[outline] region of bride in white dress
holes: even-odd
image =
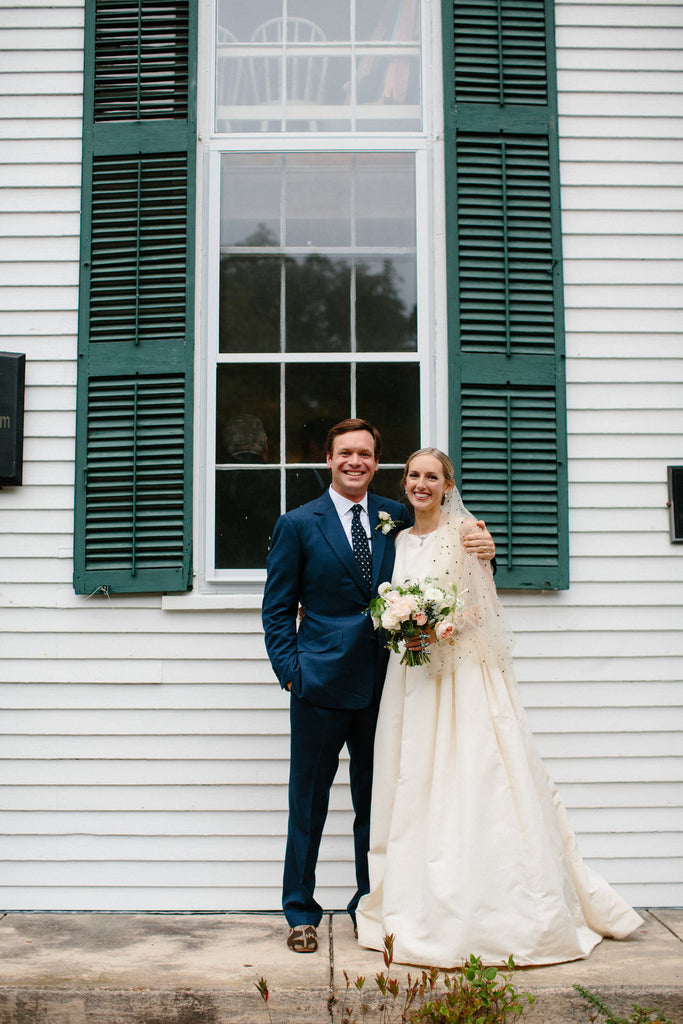
[[[400,655],[391,655],[380,707],[375,746],[369,862],[371,891],[361,900],[356,917],[360,944],[382,950],[384,935],[393,932],[395,961],[448,968],[460,965],[472,952],[488,964],[502,964],[512,955],[517,966],[549,964],[586,957],[603,936],[623,938],[642,924],[642,918],[598,875],[582,861],[563,804],[538,755],[518,694],[511,658],[512,638],[495,590],[490,565],[465,552],[461,537],[475,525],[454,486],[452,462],[441,451],[429,448],[415,453],[407,462],[403,483],[414,511],[415,525],[397,536],[393,582],[429,577],[440,583],[455,582],[465,605],[454,638],[438,642],[432,632],[421,639],[429,644],[430,662],[417,668],[400,665]],[[419,650],[420,639],[407,644]]]

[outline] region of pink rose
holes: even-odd
[[[412,616],[414,620],[417,625],[422,626],[426,624],[428,620],[426,613],[421,611]]]
[[[438,641],[452,638],[455,631],[453,623],[448,621],[443,621],[436,625],[435,632]]]
[[[403,595],[396,600],[391,602],[391,613],[400,621],[405,621],[409,619],[416,610],[416,603],[414,598],[410,595]]]

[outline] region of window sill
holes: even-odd
[[[184,594],[170,594],[162,596],[162,611],[194,611],[203,612],[219,610],[261,610],[263,596],[262,592],[253,592],[214,594],[198,593],[192,591]]]

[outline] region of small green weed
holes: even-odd
[[[380,995],[379,1003],[371,1002],[364,977],[359,975],[353,983],[344,970],[346,986],[338,1011],[338,1018],[342,1024],[358,1024],[359,1020],[374,1020],[378,1024],[502,1024],[521,1015],[525,1006],[535,1000],[529,993],[518,994],[511,982],[514,962],[511,956],[501,973],[496,967],[485,967],[478,956],[471,955],[459,973],[443,973],[443,991],[439,990],[440,969],[435,967],[422,970],[415,979],[409,973],[403,991],[398,980],[389,976],[393,961],[394,935],[385,935],[383,954],[385,970],[375,976],[375,983]],[[268,986],[262,977],[255,986],[263,999],[271,1021]]]
[[[270,1011],[270,1007],[268,1006],[269,996],[269,991],[267,982],[265,978],[261,977],[258,983],[254,983],[265,1005],[268,1015],[269,1020],[272,1024],[272,1015]]]
[[[633,1014],[628,1018],[615,1016],[598,995],[578,983],[572,986],[587,1001],[592,1009],[589,1010],[590,1020],[594,1023],[600,1015],[605,1017],[607,1024],[674,1024],[663,1016],[657,1011],[644,1008],[636,1004],[632,1004]]]
[[[514,960],[510,956],[504,972],[499,972],[497,968],[483,966],[480,958],[470,954],[469,960],[464,964],[462,973],[445,976],[444,983],[446,990],[442,996],[427,1001],[408,1018],[411,1024],[493,1024],[503,1024],[511,1018],[520,1018],[525,1006],[533,1002],[535,998],[528,993],[518,994],[510,981],[514,967]]]

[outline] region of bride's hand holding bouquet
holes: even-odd
[[[386,647],[396,653],[402,653],[401,663],[410,666],[423,665],[430,660],[427,648],[430,642],[450,639],[458,630],[462,617],[463,603],[454,584],[447,587],[438,587],[430,577],[423,580],[410,579],[399,585],[393,585],[387,582],[380,585],[377,597],[371,601],[368,609],[376,629],[383,629],[388,637]]]

